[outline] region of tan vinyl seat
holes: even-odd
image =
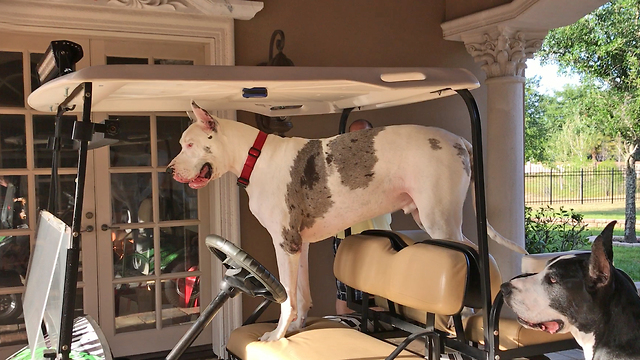
[[[376,296],[376,304],[388,308],[388,299],[394,303],[397,313],[407,318],[424,324],[427,312],[437,314],[436,327],[451,334],[456,332],[448,327],[449,316],[457,313],[465,306],[478,303],[479,292],[478,276],[470,273],[476,270],[462,251],[451,247],[460,247],[460,243],[440,240],[438,244],[423,243],[414,245],[414,240],[404,234],[396,234],[409,246],[396,251],[388,238],[370,235],[353,235],[343,240],[338,250],[334,264],[334,275],[347,285]],[[275,328],[275,324],[254,324],[233,330],[226,348],[242,360],[270,359],[383,359],[394,350],[394,346],[328,319],[312,320],[303,331],[287,336],[286,340],[270,343],[258,342],[259,336]],[[513,348],[556,341],[571,338],[570,334],[551,335],[540,331],[525,329],[514,320],[505,318],[500,320],[500,348]],[[479,313],[464,320],[466,339],[482,344],[482,317]],[[502,280],[495,260],[490,256],[491,293],[494,298],[499,291]],[[401,358],[422,358],[404,351]]]
[[[284,339],[274,342],[262,342],[258,340],[265,332],[275,330],[276,323],[258,323],[244,326],[234,330],[231,335],[227,344],[227,350],[240,359],[247,360],[352,360],[360,359],[373,360],[383,360],[395,350],[396,346],[370,336],[348,327],[336,321],[314,318],[310,318],[307,325],[303,331],[289,335]],[[404,351],[396,358],[401,359],[423,359],[423,357]]]
[[[334,272],[344,283],[355,288],[375,290],[367,292],[385,297],[376,296],[376,304],[388,310],[387,299],[396,302],[396,312],[411,320],[424,323],[426,318],[426,310],[436,314],[436,328],[454,335],[456,331],[448,326],[449,315],[456,313],[455,309],[463,303],[463,295],[457,290],[465,290],[467,273],[462,265],[466,263],[462,254],[458,252],[434,246],[419,247],[411,246],[397,253],[392,249],[389,241],[383,238],[369,237],[365,239],[363,235],[356,235],[343,241],[341,247],[346,243],[340,258],[336,258]],[[511,349],[531,345],[547,343],[571,338],[571,334],[550,334],[541,331],[525,328],[514,319],[501,317],[499,325],[500,333],[500,349]],[[483,315],[479,313],[463,320],[466,339],[483,344]],[[523,272],[538,272],[543,269],[549,259],[576,252],[528,255],[523,258]],[[502,282],[501,276],[494,258],[490,255],[490,277],[492,298],[496,297]],[[410,234],[398,233],[407,244],[412,244],[421,237],[416,232]],[[360,268],[374,268],[371,278],[357,270]],[[431,269],[438,269],[440,276],[424,277]],[[422,306],[430,304],[430,308],[416,306],[415,299],[422,301]],[[384,282],[396,282],[393,286]],[[429,291],[429,289],[439,289],[439,291]],[[386,267],[382,264],[393,264]]]

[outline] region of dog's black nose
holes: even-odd
[[[513,290],[513,286],[510,282],[506,282],[501,285],[501,290],[505,298],[510,296]]]
[[[166,173],[172,175],[173,175],[174,171],[173,167],[170,166],[166,168]]]

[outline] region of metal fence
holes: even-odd
[[[610,202],[625,201],[625,171],[616,169],[604,170],[582,169],[581,170],[565,171],[554,170],[525,174],[525,202],[529,204],[538,203],[548,204],[561,203]],[[638,189],[636,189],[636,198],[638,198]]]

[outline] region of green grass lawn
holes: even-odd
[[[605,202],[595,202],[582,204],[577,203],[555,204],[551,205],[555,209],[559,209],[561,205],[566,209],[574,209],[575,212],[583,214],[585,219],[601,219],[624,220],[625,216],[625,206],[624,202],[617,202],[613,203]],[[537,208],[537,206],[532,206],[533,208]]]
[[[614,246],[614,266],[624,271],[635,281],[640,281],[640,247],[626,247]]]

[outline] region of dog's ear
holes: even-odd
[[[193,112],[195,116],[195,122],[199,123],[203,127],[206,132],[217,132],[219,124],[217,120],[206,110],[202,108],[194,101],[192,101],[191,105]]]
[[[613,231],[616,221],[611,221],[605,228],[592,244],[592,249],[589,266],[589,274],[595,286],[600,286],[608,284],[611,279],[613,256],[612,241]]]

